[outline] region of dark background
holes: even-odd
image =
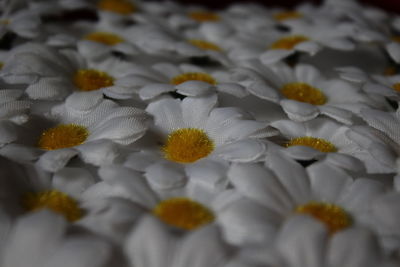
[[[260,1],[254,0],[249,1],[231,0],[176,0],[183,4],[197,4],[206,6],[212,8],[223,8],[231,3],[238,2],[245,2],[249,3],[250,2],[262,4],[268,6],[283,6],[290,7],[295,6],[300,3],[305,2],[320,3],[321,0],[278,0],[258,0]],[[359,0],[358,2],[379,7],[387,11],[391,12],[395,12],[400,14],[400,0]]]

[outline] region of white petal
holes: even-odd
[[[265,145],[261,142],[257,140],[245,139],[232,143],[220,146],[215,150],[214,154],[226,160],[237,162],[251,162],[256,160],[260,158],[264,154],[266,150]]]
[[[282,107],[289,117],[291,119],[295,121],[299,121],[301,122],[305,121],[310,120],[318,116],[320,112],[318,108],[310,104],[306,103],[298,102],[299,101],[290,100],[284,99],[286,100],[281,100],[281,105]]]
[[[291,157],[292,158],[299,160],[308,160],[317,159],[322,157],[325,156],[325,153],[319,151],[311,147],[305,146],[297,145],[295,146],[290,146],[283,150],[283,153]]]
[[[55,172],[61,169],[68,163],[70,159],[78,154],[78,150],[71,148],[66,148],[62,149],[52,150],[46,152],[42,155],[37,163],[39,167],[40,167],[47,171],[51,172]]]
[[[225,82],[226,83],[222,83],[218,84],[217,89],[220,92],[224,92],[240,98],[244,97],[248,95],[248,93],[243,86],[240,85],[235,83],[231,83]]]
[[[321,45],[313,41],[304,41],[306,42],[302,42],[296,45],[294,49],[297,51],[305,52],[311,55],[312,56],[314,55],[321,50]]]
[[[332,240],[328,250],[328,259],[330,266],[353,267],[370,267],[379,266],[380,256],[380,248],[374,234],[366,229],[362,228],[350,228],[350,229],[339,232],[332,236]]]
[[[71,82],[67,81],[65,78],[55,77],[43,77],[37,82],[30,85],[26,90],[26,92],[30,98],[35,99],[54,100],[58,100],[62,99],[72,92],[74,88]]]
[[[250,84],[247,89],[248,89],[250,93],[262,99],[268,100],[273,102],[277,102],[280,100],[280,96],[275,89],[274,89],[268,85],[263,81],[257,81]]]
[[[214,86],[206,82],[199,81],[195,81],[191,80],[193,81],[187,81],[180,84],[174,87],[176,88],[178,93],[188,96],[200,96],[209,93],[213,92]]]
[[[145,175],[151,185],[152,186],[158,189],[164,190],[165,189],[171,189],[183,186],[186,182],[186,178],[181,168],[173,163],[165,162],[160,162],[154,164],[150,166],[146,169],[146,173]]]
[[[257,164],[233,164],[229,170],[228,175],[232,184],[238,192],[249,198],[254,200],[263,205],[277,212],[282,213],[291,212],[295,205],[290,196],[284,187],[272,172],[268,169]]]
[[[166,225],[165,225],[157,219],[151,216],[145,216],[139,223],[131,234],[127,237],[127,241],[124,247],[125,252],[132,266],[141,267],[159,267],[172,266],[171,263],[174,256],[174,251],[176,239],[168,230]]]
[[[217,104],[217,94],[211,94],[203,97],[194,98],[188,97],[183,100],[181,105],[182,107],[182,114],[184,122],[186,127],[202,128],[204,129],[207,120],[211,111]]]
[[[92,91],[90,92],[75,92],[68,97],[65,101],[65,105],[67,109],[73,111],[73,110],[82,111],[88,111],[93,109],[100,104],[103,99],[102,93],[99,91]]]
[[[0,123],[0,146],[10,143],[16,140],[18,136],[17,134],[18,130],[16,127],[16,125],[9,121],[5,120],[1,120]]]
[[[74,198],[78,199],[82,193],[89,187],[95,183],[95,180],[92,174],[86,169],[80,168],[67,167],[62,169],[55,173],[52,180],[52,184],[54,188],[64,192]]]
[[[143,87],[139,90],[139,94],[141,99],[146,100],[151,99],[164,93],[175,91],[173,86],[169,84],[157,83],[152,83]]]
[[[399,63],[400,61],[400,44],[399,44],[395,42],[392,42],[386,45],[386,49],[391,58],[397,63]]]
[[[391,235],[396,234],[394,235],[399,235],[399,228],[398,226],[400,222],[400,193],[392,193],[386,194],[379,197],[371,203],[371,214],[375,223],[378,227],[383,233]]]
[[[146,109],[150,114],[154,116],[155,124],[162,132],[166,135],[170,133],[174,130],[179,129],[185,127],[183,123],[182,111],[180,101],[178,100],[167,99],[163,99],[150,103]]]
[[[291,266],[306,267],[318,267],[323,266],[323,253],[328,236],[324,225],[307,216],[295,216],[288,220],[282,228],[277,241],[277,247],[281,254]]]
[[[272,49],[274,50],[269,50],[261,55],[260,58],[261,62],[267,65],[270,64],[272,64],[278,62],[283,59],[295,53],[295,51],[294,50],[276,49]]]

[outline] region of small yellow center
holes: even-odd
[[[196,72],[188,72],[176,76],[171,79],[171,84],[178,85],[185,82],[189,81],[193,81],[193,80],[197,81],[201,81],[206,82],[210,84],[215,85],[217,84],[217,81],[210,75],[206,73]]]
[[[73,81],[76,87],[77,87],[82,91],[90,91],[97,90],[101,88],[112,86],[114,85],[114,78],[106,73],[104,72],[92,69],[81,69],[76,72],[73,78]]]
[[[283,11],[285,12],[280,12],[273,15],[273,18],[278,21],[282,21],[292,19],[297,19],[303,17],[303,14],[297,11]]]
[[[204,50],[208,50],[221,51],[221,48],[217,45],[211,42],[206,41],[197,39],[192,39],[188,41],[191,44],[199,48]]]
[[[392,88],[398,92],[400,92],[400,83],[396,83],[392,85]]]
[[[38,142],[38,147],[42,149],[49,150],[54,150],[64,148],[73,147],[82,144],[86,140],[89,135],[88,130],[84,126],[73,124],[62,124],[55,127],[45,130],[41,135]]]
[[[120,37],[117,35],[111,33],[103,32],[94,32],[85,36],[84,39],[100,43],[111,46],[124,42],[124,40]]]
[[[392,38],[392,41],[399,43],[400,43],[400,36],[392,36],[391,40]]]
[[[63,215],[68,221],[73,222],[79,220],[83,215],[83,210],[79,206],[78,202],[64,193],[56,190],[51,190],[49,191],[40,192],[34,193],[27,193],[22,196],[21,200],[21,204],[24,209],[28,211],[35,211],[43,209],[49,209],[54,212]]]
[[[187,198],[173,198],[162,201],[154,208],[153,212],[159,219],[168,224],[182,229],[189,230],[193,230],[211,222],[214,221],[214,216],[213,212],[206,207],[199,203],[194,201]]]
[[[287,144],[286,142],[286,147],[295,146],[306,146],[311,147],[319,151],[328,153],[331,152],[336,152],[337,148],[331,143],[330,142],[320,138],[310,137],[311,136],[306,136],[304,137],[299,137],[291,139]]]
[[[189,13],[189,17],[196,21],[201,22],[208,22],[219,21],[220,19],[219,15],[215,13],[211,12],[203,11],[194,11]]]
[[[352,221],[351,216],[342,208],[334,204],[319,202],[312,201],[306,204],[298,206],[295,211],[299,213],[310,215],[315,218],[324,223],[328,229],[331,234],[344,229],[352,225]]]
[[[3,68],[4,64],[3,62],[0,62],[0,70]]]
[[[274,42],[270,47],[270,49],[279,49],[290,50],[294,48],[297,45],[301,43],[310,40],[307,37],[299,35],[294,35],[290,36],[284,37]]]
[[[325,96],[319,89],[315,88],[310,85],[306,83],[296,82],[292,82],[294,83],[289,83],[284,85],[281,89],[281,92],[286,98],[294,100],[301,102],[308,103],[314,105],[321,105],[326,104],[327,100]]]
[[[130,1],[124,0],[100,0],[97,5],[99,9],[116,13],[123,15],[127,15],[135,12],[136,8],[134,4],[133,5]]]
[[[10,21],[9,19],[0,19],[0,24],[7,25],[11,22]]]
[[[196,161],[209,155],[214,149],[214,143],[203,130],[194,128],[183,128],[174,131],[169,135],[165,144],[162,149],[167,159],[175,162],[182,163],[191,163]]]
[[[393,66],[388,66],[390,67],[386,67],[384,70],[383,74],[386,76],[392,76],[396,74],[397,72],[397,68]]]

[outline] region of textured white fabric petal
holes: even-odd
[[[166,225],[165,225],[157,219],[151,216],[145,216],[128,236],[124,248],[126,254],[132,266],[141,267],[159,267],[174,266],[171,265],[174,254],[175,243],[177,242],[176,238],[169,232]]]
[[[289,213],[294,209],[295,204],[285,188],[270,170],[257,164],[233,164],[228,171],[228,177],[235,188],[238,192],[247,197],[256,201],[260,204],[265,206],[279,213]]]
[[[163,99],[150,103],[146,109],[146,111],[153,115],[155,125],[165,136],[174,130],[185,127],[183,123],[182,111],[180,101],[178,100],[167,99]]]
[[[167,189],[171,189],[183,186],[186,182],[186,178],[183,172],[179,167],[172,163],[166,162],[159,162],[147,167],[145,175],[149,182],[151,186],[162,190]]]
[[[58,100],[62,99],[66,96],[73,91],[74,87],[71,82],[70,82],[64,78],[56,77],[43,77],[37,82],[30,85],[26,90],[26,92],[30,98],[34,99],[47,100]]]
[[[234,162],[252,162],[258,159],[264,154],[266,150],[265,145],[261,141],[249,139],[245,139],[247,140],[242,140],[232,143],[220,146],[215,150],[213,154],[218,156],[225,160],[228,160]]]
[[[208,95],[203,97],[195,98],[186,97],[181,103],[183,120],[185,124],[185,127],[201,128],[204,129],[206,122],[211,110],[217,105],[217,95],[213,94]]]
[[[17,135],[18,129],[16,129],[16,125],[11,122],[6,120],[0,120],[0,146],[2,146],[5,144],[11,143],[17,139]]]
[[[218,222],[223,226],[222,230],[224,231],[225,238],[231,243],[243,246],[253,244],[265,244],[271,241],[276,234],[277,228],[279,226],[281,219],[279,215],[263,206],[257,203],[244,198],[236,201],[218,213]]]
[[[87,142],[83,144],[76,147],[75,148],[80,152],[80,156],[84,162],[92,164],[96,166],[109,165],[113,163],[115,159],[119,156],[119,151],[117,145],[112,142],[108,140],[97,140],[95,141]]]
[[[339,232],[332,236],[332,239],[328,248],[327,258],[330,266],[355,267],[371,267],[378,266],[381,258],[379,244],[372,232],[363,228],[350,228],[350,229]]]
[[[290,119],[297,121],[302,122],[313,119],[319,115],[320,111],[316,106],[311,105],[307,103],[298,102],[298,101],[283,99],[280,103],[283,109]]]
[[[298,51],[305,52],[311,55],[314,55],[321,50],[322,46],[317,43],[313,41],[306,41],[300,43],[295,46],[295,50]]]
[[[386,45],[386,49],[391,58],[397,63],[399,63],[400,61],[400,44],[399,44],[395,42],[392,42]]]
[[[75,199],[79,199],[80,195],[88,188],[95,183],[95,179],[91,173],[87,170],[82,168],[67,167],[62,169],[55,173],[52,180],[52,184],[54,188],[60,191],[64,192]]]
[[[375,224],[382,233],[389,235],[394,235],[392,234],[398,235],[400,234],[398,226],[400,222],[400,194],[397,192],[393,192],[381,196],[375,199],[371,204],[371,213],[373,220]]]
[[[257,81],[250,84],[247,88],[250,93],[262,99],[268,100],[274,102],[278,102],[281,98],[278,92],[274,89],[262,81]]]
[[[175,91],[173,85],[169,84],[157,83],[153,83],[143,86],[139,91],[139,97],[140,95],[141,99],[146,100],[151,99],[164,93]]]
[[[92,91],[90,92],[75,92],[68,97],[65,101],[65,105],[67,110],[71,110],[86,111],[93,109],[100,104],[103,99],[102,93],[99,91]]]
[[[4,253],[4,257],[2,266],[16,267],[23,266],[29,266],[38,267],[43,266],[43,264],[59,245],[67,225],[65,220],[60,216],[46,210],[46,211],[37,212],[20,217],[10,234]]]
[[[79,152],[76,149],[72,148],[62,148],[64,149],[51,150],[44,153],[37,162],[38,166],[49,172],[54,172],[58,171],[64,167],[69,161],[72,157],[76,156]]]
[[[290,146],[283,150],[283,153],[291,157],[292,158],[300,160],[306,160],[317,159],[323,157],[327,153],[321,152],[311,147],[305,146],[297,145],[295,146]]]
[[[321,114],[325,115],[334,119],[342,123],[349,125],[353,124],[353,116],[352,112],[342,109],[332,106],[324,105],[326,106],[323,106],[319,107],[320,111]]]
[[[235,83],[231,83],[225,82],[217,85],[217,89],[220,93],[221,92],[227,93],[240,98],[244,97],[248,95],[248,93],[245,88],[241,85]]]
[[[286,222],[277,238],[277,247],[283,258],[288,262],[290,266],[307,267],[318,267],[323,266],[323,253],[325,246],[326,240],[328,237],[327,232],[324,226],[310,217],[306,216],[294,216]]]
[[[177,89],[177,92],[183,95],[190,96],[200,96],[209,93],[211,93],[215,87],[215,86],[206,82],[191,80],[193,81],[187,81],[180,84],[174,87]]]

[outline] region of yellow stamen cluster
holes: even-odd
[[[189,13],[189,17],[196,21],[201,22],[208,22],[219,21],[220,19],[219,15],[215,13],[211,12],[203,11],[194,11]]]
[[[169,135],[165,144],[162,149],[164,153],[166,159],[176,162],[181,163],[192,163],[196,161],[209,155],[214,149],[214,143],[203,130],[194,128],[183,128],[174,131]]]
[[[182,229],[189,230],[193,230],[198,228],[215,220],[213,212],[206,207],[199,203],[194,201],[187,198],[172,198],[163,201],[154,208],[153,213],[162,221],[168,224]]]
[[[294,35],[290,36],[284,37],[274,42],[270,47],[270,49],[279,49],[290,50],[294,48],[297,45],[301,43],[310,40],[307,37],[299,35]]]
[[[81,69],[76,72],[73,78],[73,81],[75,85],[79,90],[84,91],[90,91],[97,90],[101,88],[112,86],[114,85],[114,78],[106,73],[104,72],[92,69]]]
[[[84,39],[100,43],[111,46],[124,42],[124,40],[120,37],[117,35],[111,33],[103,32],[94,32],[85,36]]]
[[[102,10],[108,11],[116,13],[123,15],[128,15],[135,12],[136,8],[134,4],[133,5],[130,1],[124,0],[102,0],[98,2],[97,7]]]
[[[83,212],[80,208],[78,202],[64,193],[56,190],[51,190],[49,191],[40,192],[34,193],[27,193],[22,196],[21,200],[21,204],[24,209],[28,211],[35,211],[43,209],[49,209],[54,212],[63,215],[68,221],[73,222],[79,220],[83,216]]]
[[[310,137],[311,136],[306,136],[304,137],[299,137],[291,139],[287,144],[286,142],[286,147],[295,146],[306,146],[311,147],[319,151],[327,153],[332,152],[336,152],[337,148],[331,143],[330,142],[320,138]]]
[[[171,79],[170,83],[176,85],[189,81],[201,81],[206,82],[210,84],[215,85],[217,84],[217,81],[210,75],[206,73],[196,72],[188,72],[176,76]]]
[[[400,83],[396,83],[392,85],[392,88],[398,92],[400,92]]]
[[[392,36],[391,40],[392,38],[392,41],[399,43],[400,43],[400,36]]]
[[[300,12],[296,11],[283,11],[285,12],[280,12],[273,15],[273,18],[278,21],[282,21],[291,19],[295,19],[303,17],[303,16]]]
[[[192,39],[187,41],[189,42],[189,43],[203,50],[208,50],[221,51],[221,48],[217,45],[211,42],[206,41],[197,39]]]
[[[73,147],[84,143],[87,138],[89,134],[88,130],[84,126],[73,124],[62,124],[55,127],[45,130],[41,135],[38,142],[38,147],[42,149],[48,150],[52,150],[64,148]]]
[[[306,83],[298,82],[292,82],[294,83],[289,83],[284,85],[281,89],[281,92],[286,98],[294,100],[301,102],[308,103],[314,105],[321,105],[325,104],[327,100],[324,94],[318,89]]]
[[[313,201],[306,204],[298,206],[295,211],[298,213],[310,215],[315,218],[324,223],[328,229],[331,234],[333,234],[338,231],[342,230],[352,225],[352,220],[350,216],[344,209],[339,206],[330,203],[318,202]]]

